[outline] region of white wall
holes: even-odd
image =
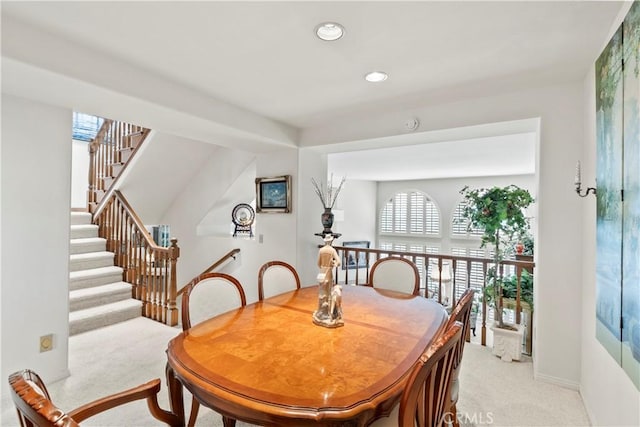
[[[257,244],[253,245],[243,258],[243,262],[247,260],[247,268],[245,274],[249,276],[243,283],[248,283],[256,297],[252,300],[257,300],[257,274],[261,265],[268,261],[275,260],[281,260],[297,267],[297,260],[298,248],[297,244],[298,224],[298,214],[297,209],[300,204],[296,190],[300,184],[298,168],[298,154],[297,149],[284,149],[271,153],[259,155],[256,160],[256,177],[275,177],[287,175],[291,175],[292,195],[292,213],[257,213],[256,224]]]
[[[373,248],[376,240],[376,213],[377,183],[372,181],[349,180],[347,176],[347,180],[338,196],[335,208],[341,211],[344,218],[342,221],[335,221],[332,230],[343,235],[333,244],[338,245],[345,241],[370,241]],[[319,224],[320,222],[320,213],[317,214]]]
[[[238,260],[230,263],[220,270],[233,275],[242,283],[249,303],[257,300],[257,274],[260,267],[264,262],[277,259],[296,265],[296,221],[297,151],[293,149],[283,149],[276,152],[256,156],[246,152],[219,147],[214,153],[201,167],[184,188],[161,219],[162,224],[170,224],[172,236],[177,237],[181,251],[178,266],[178,287],[182,286],[230,250],[236,248],[241,250]],[[241,237],[214,235],[198,235],[198,227],[211,211],[221,205],[228,205],[228,224],[231,225],[231,208],[238,203],[250,203],[255,196],[254,177],[268,177],[292,174],[292,185],[294,192],[292,196],[293,212],[287,214],[281,213],[257,214],[255,229],[256,236],[252,239]],[[229,196],[227,189],[241,177],[247,180],[253,191],[249,195],[244,192]],[[245,173],[248,166],[255,162],[255,176],[247,177]]]
[[[417,117],[421,124],[420,131],[431,131],[527,119],[540,119],[540,139],[536,162],[538,180],[537,205],[538,231],[536,258],[537,323],[534,371],[536,377],[578,389],[580,380],[581,340],[581,304],[558,304],[557,301],[575,301],[581,294],[581,266],[579,262],[571,262],[576,256],[575,249],[582,246],[581,201],[574,193],[573,182],[576,161],[580,155],[583,138],[583,85],[581,80],[546,87],[533,87],[526,90],[464,100],[447,104],[407,106],[405,111],[339,119],[301,132],[301,145],[306,146],[335,142],[367,140],[373,135],[382,137],[402,134],[401,123],[408,117]]]
[[[227,189],[254,159],[253,155],[245,152],[218,147],[214,147],[207,160],[194,165],[195,173],[189,179],[184,182],[184,186],[171,202],[170,206],[163,215],[157,218],[158,223],[170,225],[172,237],[178,238],[178,245],[181,249],[177,272],[178,287],[181,287],[234,247],[240,247],[244,254],[244,246],[251,243],[229,237],[211,236],[199,236],[196,229],[202,220],[217,204],[225,194]],[[241,197],[237,201],[247,203],[251,201]],[[229,224],[231,221],[231,210],[229,210]],[[190,166],[182,164],[181,168]],[[146,216],[142,220],[148,222]]]
[[[87,204],[88,181],[89,161],[89,151],[88,149],[89,143],[85,141],[73,140],[72,143],[72,155],[71,206],[73,208],[78,208],[87,209]]]
[[[581,377],[580,391],[593,424],[604,426],[640,426],[640,391],[636,389],[631,380],[616,361],[597,340],[595,335],[596,319],[595,311],[596,303],[596,197],[589,196],[581,201],[582,207],[583,223],[582,227],[583,241],[581,253],[582,261],[582,296],[581,300],[582,312],[581,348],[582,352]],[[596,147],[596,128],[595,73],[593,69],[585,79],[584,86],[585,97],[584,110],[584,143],[582,148],[583,172],[583,182],[592,187],[595,183]],[[612,27],[612,32],[619,26],[629,8],[625,7]],[[603,41],[603,48],[608,41]]]
[[[68,301],[71,183],[71,110],[53,107],[2,93],[2,138],[1,181],[2,214],[1,329],[2,389],[5,396],[8,388],[6,379],[11,372],[29,367],[40,373],[46,383],[68,376]],[[39,353],[39,337],[50,333],[54,335],[52,352]]]

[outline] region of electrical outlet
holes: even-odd
[[[44,352],[49,351],[53,349],[53,334],[49,334],[40,337],[40,352]]]

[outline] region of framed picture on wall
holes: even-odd
[[[285,176],[265,178],[256,178],[256,212],[261,213],[291,213],[291,175],[285,175]]]
[[[358,252],[357,255],[355,250],[351,250],[345,249],[343,253],[342,260],[342,269],[344,270],[348,269],[365,268],[368,266],[368,256],[367,252]],[[341,245],[346,248],[370,248],[370,241],[346,241]]]

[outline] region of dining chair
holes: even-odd
[[[155,418],[171,426],[180,426],[180,420],[176,415],[159,407],[157,397],[161,387],[161,379],[155,379],[139,386],[95,400],[69,412],[59,409],[52,401],[46,386],[38,374],[31,370],[27,369],[13,373],[9,377],[10,393],[17,410],[17,413],[21,427],[75,427],[88,418],[108,410],[137,400],[146,399],[151,415]]]
[[[420,276],[416,265],[410,260],[405,258],[393,256],[378,259],[372,266],[370,273],[369,285],[378,288],[387,289],[415,295],[419,295]]]
[[[260,301],[265,299],[291,290],[300,289],[301,285],[299,276],[295,268],[286,262],[276,260],[270,261],[262,265],[258,274],[258,296]]]
[[[215,316],[239,307],[246,306],[246,297],[242,286],[238,280],[232,276],[224,273],[206,273],[197,277],[189,283],[185,289],[182,299],[182,326],[184,332],[189,329],[194,325]]]
[[[246,306],[246,297],[242,286],[238,280],[232,276],[224,273],[206,273],[197,277],[188,284],[182,297],[182,325],[183,331],[189,330],[192,326],[215,316],[237,308]],[[194,426],[200,404],[194,395],[192,402],[188,426]]]
[[[457,347],[456,356],[454,362],[454,371],[451,379],[450,396],[448,407],[448,412],[452,414],[451,419],[453,426],[459,427],[459,423],[456,415],[457,411],[456,406],[459,394],[459,378],[460,366],[462,361],[464,346],[470,330],[470,318],[472,305],[473,303],[475,290],[467,288],[452,311],[447,324],[447,328],[451,326],[456,322],[462,323],[462,337],[458,343]]]
[[[369,427],[440,427],[451,422],[450,415],[447,411],[449,395],[449,391],[458,342],[462,339],[462,326],[459,322],[455,322],[438,337],[435,342],[428,347],[412,368],[399,402],[388,417],[381,418],[373,422]]]

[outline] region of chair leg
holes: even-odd
[[[199,403],[195,397],[192,397],[192,402],[190,414],[188,422],[187,427],[191,427],[195,426],[195,423],[199,409]]]
[[[223,426],[226,427],[235,427],[236,425],[236,420],[234,419],[224,416],[222,417],[223,421]]]
[[[451,408],[451,411],[450,411],[452,415],[453,427],[460,427],[460,424],[457,415],[457,411],[456,404],[454,403]]]

